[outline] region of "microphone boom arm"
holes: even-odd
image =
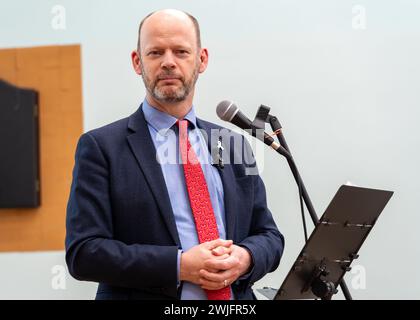
[[[276,116],[269,115],[270,108],[264,105],[261,105],[252,124],[252,129],[254,134],[255,129],[265,129],[265,123],[269,123],[273,131],[276,135],[280,144],[279,148],[273,147],[277,152],[285,156],[299,189],[314,226],[318,225],[319,220],[310,198],[296,165],[282,132],[282,127]],[[347,300],[352,300],[352,297],[343,278],[340,283],[340,286],[344,295]],[[305,231],[305,239],[307,239],[306,230]],[[304,216],[302,216],[303,220]]]

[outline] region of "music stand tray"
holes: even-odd
[[[298,299],[331,299],[332,295],[337,293],[337,288],[345,273],[350,270],[351,262],[358,257],[358,252],[393,193],[389,191],[342,185],[337,192],[315,228],[275,296],[273,300]]]

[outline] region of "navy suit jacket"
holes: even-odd
[[[131,116],[82,135],[77,146],[72,184],[67,208],[66,231],[66,262],[71,275],[78,280],[99,282],[96,299],[179,299],[182,285],[177,289],[177,254],[181,246],[169,197],[160,165],[156,160],[155,148],[141,107]],[[232,163],[219,170],[224,189],[227,238],[249,249],[252,255],[254,266],[252,272],[246,277],[231,284],[236,299],[254,299],[252,284],[277,268],[283,251],[284,240],[276,225],[266,204],[265,187],[259,175],[246,175],[246,165]],[[197,119],[197,126],[211,135],[210,130],[222,128],[212,123]],[[247,153],[251,150],[243,136],[233,133],[242,140]],[[230,147],[229,156],[234,156],[234,148]]]

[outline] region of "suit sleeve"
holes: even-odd
[[[132,244],[128,245],[113,238],[113,222],[112,209],[109,191],[109,171],[107,162],[94,137],[88,133],[82,135],[77,146],[72,184],[67,208],[66,229],[66,262],[71,275],[78,280],[82,280],[106,283],[112,285],[133,288],[176,288],[177,282],[177,264],[178,248],[174,246],[163,246]]]
[[[248,249],[251,254],[253,263],[252,270],[246,275],[245,279],[239,279],[247,285],[251,286],[268,273],[273,271],[278,267],[284,248],[284,238],[278,229],[271,213],[267,206],[266,193],[264,184],[259,174],[252,175],[254,198],[250,235],[238,244]],[[245,140],[245,151],[251,154],[253,154],[249,145]]]

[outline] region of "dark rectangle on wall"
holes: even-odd
[[[34,90],[19,88],[12,85],[0,79],[0,208],[32,208],[40,206],[39,154],[38,93]]]

